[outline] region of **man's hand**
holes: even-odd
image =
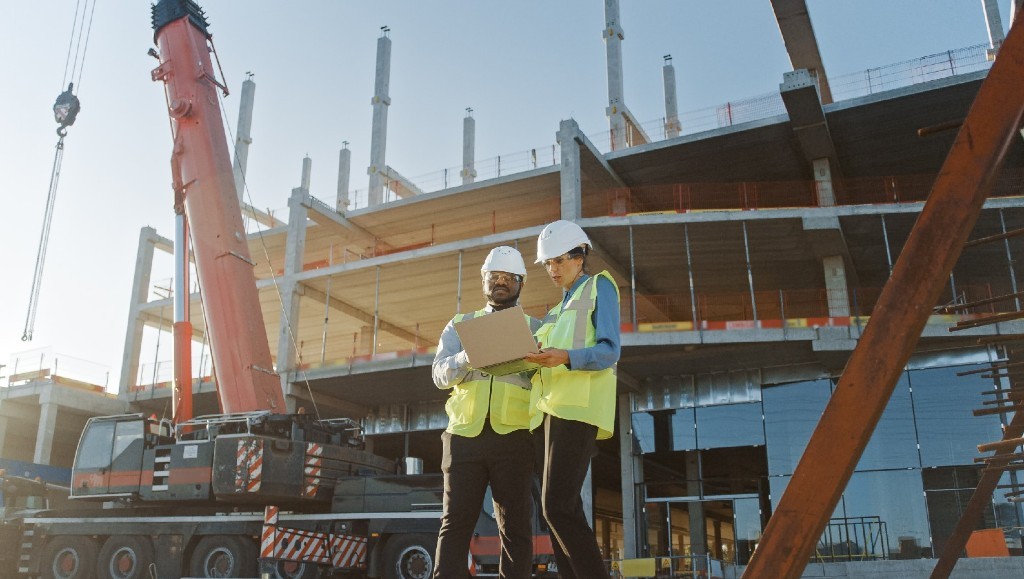
[[[568,365],[569,361],[568,351],[563,349],[555,348],[546,348],[537,353],[528,353],[525,358],[527,361],[540,364],[542,366],[551,368],[563,365]]]

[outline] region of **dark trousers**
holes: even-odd
[[[579,421],[565,420],[546,414],[544,424],[544,460],[541,478],[542,482],[542,509],[550,530],[559,576],[564,579],[607,579],[608,575],[593,531],[587,521],[581,496],[581,492],[592,457],[596,454],[596,427]]]
[[[532,479],[534,471],[534,450],[533,435],[526,429],[503,435],[497,434],[486,424],[478,437],[463,437],[446,432],[442,434],[443,449],[442,468],[444,479],[443,512],[435,560],[434,579],[462,579],[468,576],[468,550],[482,507],[487,485],[491,488],[501,547],[499,576],[504,579],[529,579],[532,575]]]

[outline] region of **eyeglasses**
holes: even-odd
[[[562,265],[565,261],[574,259],[580,256],[574,256],[568,253],[567,253],[560,256],[553,258],[548,259],[543,261],[542,264],[545,268]]]
[[[502,272],[487,272],[483,279],[491,283],[503,282],[508,284],[515,283],[521,283],[523,280],[523,276],[517,274],[513,274]]]

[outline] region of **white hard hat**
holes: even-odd
[[[497,271],[515,274],[526,277],[526,270],[524,261],[519,251],[513,247],[505,246],[498,246],[491,250],[487,256],[481,268],[481,272]]]
[[[589,238],[580,226],[573,222],[565,220],[559,220],[549,224],[543,229],[538,238],[536,263],[541,263],[548,259],[560,256],[577,247],[583,245],[592,246]]]

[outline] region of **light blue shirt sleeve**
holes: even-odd
[[[610,280],[603,276],[597,279],[597,297],[595,309],[592,315],[595,328],[596,344],[591,347],[573,350],[568,350],[569,358],[568,369],[594,371],[606,369],[615,366],[620,356],[620,315],[618,293]]]
[[[441,389],[450,389],[466,380],[472,369],[452,321],[449,321],[442,332],[432,366],[432,377],[436,386]]]

